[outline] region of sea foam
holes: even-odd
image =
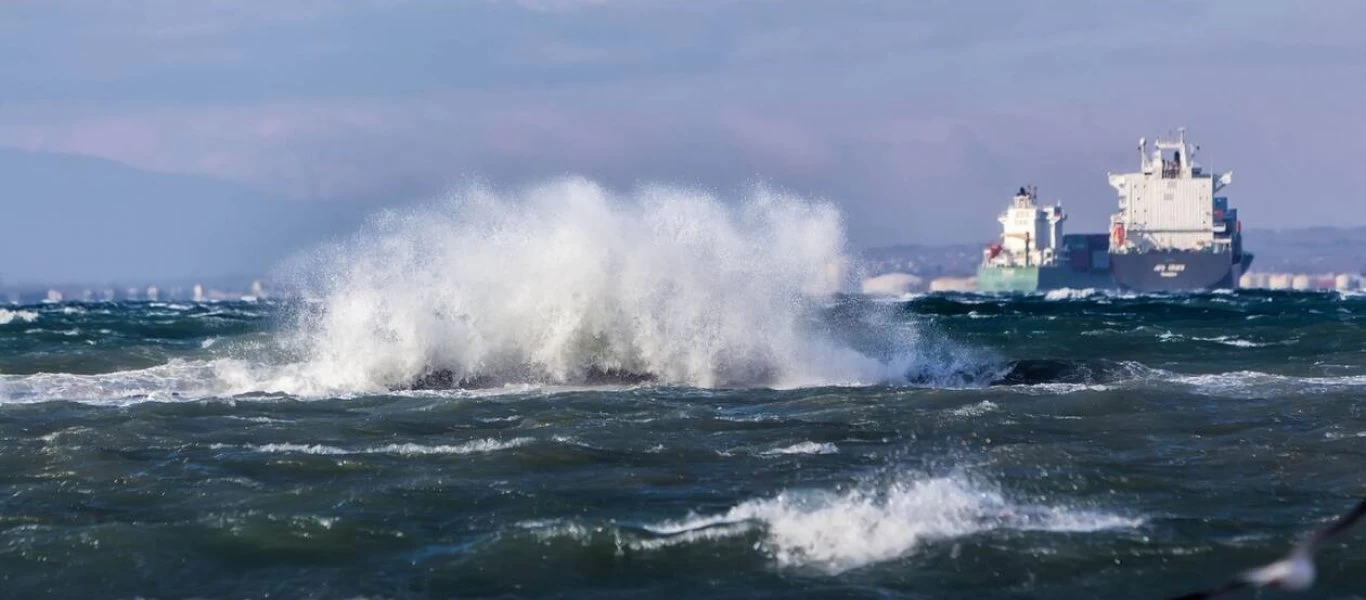
[[[847,261],[841,214],[832,206],[761,189],[731,205],[708,193],[655,186],[618,196],[587,180],[570,178],[508,196],[474,187],[437,206],[385,215],[352,240],[312,255],[302,271],[314,285],[321,308],[301,318],[292,341],[301,361],[290,380],[355,392],[402,387],[437,369],[454,381],[480,379],[572,384],[597,371],[644,374],[661,383],[703,387],[759,385],[777,387],[898,381],[915,362],[914,351],[875,358],[825,334],[812,315],[843,285]]]
[[[36,312],[25,310],[12,310],[0,308],[0,325],[6,325],[17,321],[21,322],[30,323],[36,320],[40,316]]]
[[[476,186],[423,206],[379,213],[349,239],[315,248],[289,260],[276,274],[305,297],[268,341],[204,341],[200,348],[209,356],[141,369],[94,375],[48,374],[0,376],[0,402],[38,402],[58,399],[112,404],[239,396],[341,397],[406,390],[435,372],[449,385],[473,384],[488,392],[598,385],[595,374],[626,374],[628,381],[707,388],[893,384],[975,386],[992,380],[1004,364],[988,353],[963,347],[888,304],[840,300],[839,292],[852,290],[856,263],[848,256],[841,214],[833,205],[760,188],[732,202],[702,191],[651,185],[620,195],[582,178],[569,178],[507,194]],[[0,320],[34,320],[36,313],[0,311]]]
[[[760,541],[756,547],[782,568],[804,568],[832,575],[907,556],[927,545],[997,530],[1080,533],[1141,527],[1145,519],[1083,508],[1012,501],[994,483],[963,474],[930,476],[902,473],[886,481],[870,481],[847,487],[786,490],[775,495],[745,501],[720,514],[690,515],[682,519],[643,525],[644,536],[617,528],[622,546],[635,551],[648,551],[681,544],[694,544],[757,533]],[[595,528],[576,522],[527,524],[542,538],[559,536],[588,537]]]

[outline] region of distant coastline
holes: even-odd
[[[1355,289],[1366,270],[1366,227],[1324,227],[1277,229],[1249,229],[1247,235],[1249,247],[1258,254],[1256,266],[1243,280],[1244,287],[1279,289],[1345,289]],[[857,254],[866,288],[875,293],[879,290],[931,291],[938,280],[938,288],[948,290],[971,289],[970,281],[982,259],[985,242],[935,245],[907,244],[867,248]],[[140,280],[133,278],[92,282],[11,282],[0,280],[0,303],[36,303],[48,298],[51,291],[59,292],[64,300],[83,300],[89,291],[91,300],[100,300],[112,291],[114,299],[147,299],[147,288],[156,288],[158,300],[192,300],[195,284],[202,286],[206,298],[229,300],[251,295],[253,283],[259,281],[264,289],[276,296],[289,294],[280,285],[261,276],[240,274],[197,278],[153,279]]]

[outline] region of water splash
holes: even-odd
[[[707,387],[878,383],[905,378],[907,357],[872,357],[832,338],[812,317],[841,286],[846,257],[841,214],[832,206],[760,189],[734,207],[707,193],[651,186],[628,196],[617,196],[584,179],[566,179],[512,197],[475,187],[442,205],[412,212],[387,214],[356,239],[314,256],[311,267],[322,309],[301,319],[294,342],[303,359],[298,377],[342,390],[361,391],[402,387],[437,370],[450,382],[479,380],[575,383],[602,372],[643,374],[660,383]]]
[[[16,321],[26,323],[30,323],[36,320],[40,316],[36,312],[24,310],[16,310],[12,311],[8,309],[0,308],[0,325],[6,325]]]
[[[939,476],[902,472],[887,480],[865,482],[848,487],[786,490],[771,497],[749,499],[720,514],[691,515],[679,520],[644,525],[637,531],[615,525],[609,527],[621,546],[639,552],[683,544],[697,544],[758,533],[760,542],[755,546],[781,567],[810,569],[832,575],[907,556],[929,544],[997,530],[1076,533],[1138,528],[1145,519],[1063,505],[1048,505],[1013,501],[992,482],[961,473]],[[578,522],[526,523],[541,538],[564,536],[586,540],[602,528]]]

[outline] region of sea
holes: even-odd
[[[307,260],[317,294],[248,301],[70,302],[0,307],[0,596],[7,598],[794,598],[1025,599],[1162,598],[1218,585],[1238,571],[1276,559],[1310,531],[1354,507],[1366,491],[1366,296],[1336,292],[1242,291],[1160,295],[1071,290],[1025,295],[816,293],[840,247],[841,223],[817,204],[762,197],[737,210],[704,195],[650,192],[621,208],[591,185],[573,181],[516,210],[495,196],[469,194],[451,206],[384,218],[352,240],[323,248]],[[1366,598],[1366,533],[1348,533],[1324,546],[1310,598]]]

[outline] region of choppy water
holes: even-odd
[[[402,598],[509,597],[1155,598],[1215,584],[1227,573],[1274,558],[1306,530],[1345,510],[1366,492],[1366,298],[1334,294],[1244,293],[1126,298],[1078,293],[1013,299],[934,295],[890,302],[848,297],[822,309],[813,328],[884,367],[813,361],[784,342],[778,351],[694,338],[718,348],[716,356],[775,356],[774,384],[731,385],[691,366],[655,385],[587,386],[543,372],[482,389],[387,392],[375,385],[409,373],[375,357],[336,350],[369,345],[351,329],[299,318],[315,308],[269,303],[44,305],[0,308],[0,589],[6,598]],[[1358,532],[1325,549],[1313,598],[1366,598],[1366,534]],[[488,365],[493,353],[476,360],[386,337],[385,356],[406,351],[460,365]],[[297,334],[328,341],[309,354],[287,340]],[[642,365],[692,357],[670,347]]]

